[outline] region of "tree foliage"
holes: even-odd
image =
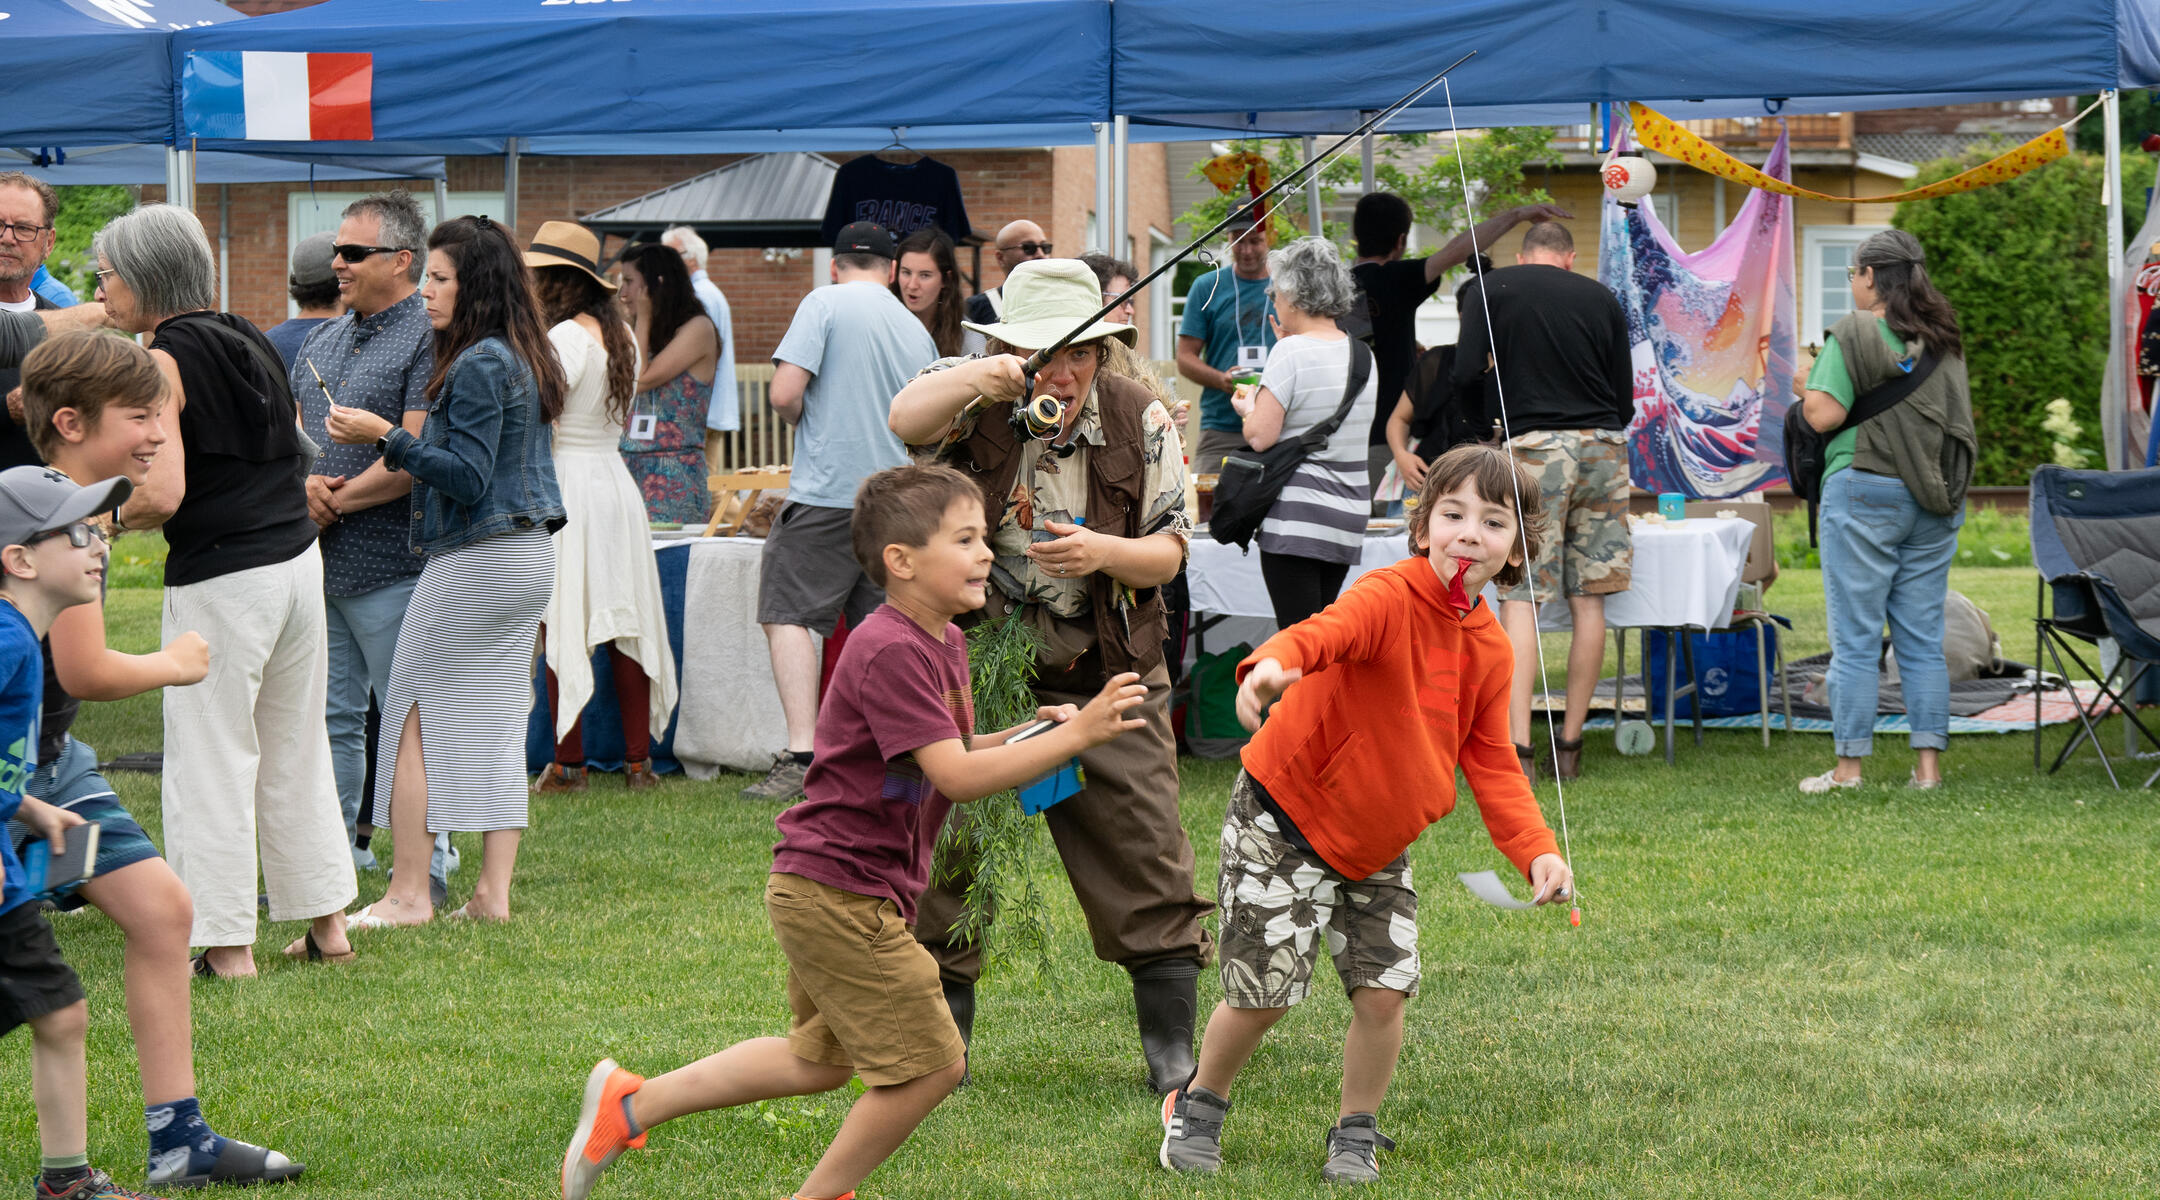
[[[1505,127],[1473,132],[1453,140],[1425,134],[1382,135],[1375,140],[1375,187],[1404,197],[1420,224],[1447,232],[1467,228],[1472,216],[1485,217],[1509,206],[1551,201],[1542,189],[1527,187],[1526,170],[1535,165],[1558,165],[1558,155],[1551,147],[1551,130],[1543,127]],[[1302,183],[1274,199],[1273,231],[1278,244],[1309,233],[1308,191]],[[1320,169],[1322,214],[1335,205],[1338,191],[1359,185],[1362,165],[1354,142]],[[1284,178],[1303,161],[1303,141],[1293,139],[1257,140],[1231,142],[1232,150],[1261,154],[1269,160],[1274,181]],[[1241,191],[1233,195],[1213,194],[1178,217],[1197,234],[1219,221],[1249,193]],[[1341,220],[1323,220],[1324,236],[1348,246],[1350,231]],[[1471,190],[1467,207],[1463,187],[1465,173]],[[1421,152],[1429,146],[1436,150],[1429,158]],[[1329,144],[1322,138],[1315,150]]]
[[[130,189],[123,186],[85,186],[57,187],[60,202],[54,249],[46,264],[49,272],[65,283],[83,300],[89,300],[95,292],[95,263],[90,254],[91,240],[110,220],[132,209],[136,201]]]
[[[1940,199],[1901,203],[1892,223],[1918,237],[1926,251],[1928,272],[1956,309],[1963,333],[1979,447],[1976,485],[2023,485],[2035,465],[2058,460],[2057,445],[2096,454],[2099,449],[2098,394],[2108,351],[2105,210],[2098,203],[2106,166],[2097,155],[2075,154],[2006,183]],[[1926,165],[1911,186],[1923,186],[1975,165],[1996,151],[1978,148],[1961,160],[1942,160]],[[2065,442],[2060,416],[2050,425],[2049,402],[2067,398],[2075,434]]]

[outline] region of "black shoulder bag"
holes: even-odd
[[[1327,445],[1368,383],[1373,365],[1372,353],[1362,341],[1350,337],[1350,363],[1344,398],[1334,414],[1295,439],[1280,441],[1264,451],[1240,450],[1225,457],[1215,490],[1208,531],[1217,542],[1247,548],[1297,467],[1308,457]]]
[[[1884,413],[1909,397],[1934,371],[1939,361],[1933,352],[1927,350],[1911,370],[1857,397],[1841,425],[1828,432],[1817,431],[1804,417],[1804,402],[1798,399],[1788,408],[1784,432],[1785,467],[1792,493],[1807,503],[1810,546],[1816,545],[1817,523],[1829,442],[1838,434]]]

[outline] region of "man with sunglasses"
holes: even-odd
[[[1011,222],[999,230],[995,245],[996,258],[1002,271],[1007,275],[1022,262],[1051,256],[1053,246],[1038,224],[1024,219]],[[971,297],[967,300],[964,314],[967,320],[979,324],[994,324],[1002,319],[1002,285]]]
[[[357,867],[371,870],[378,864],[357,821],[368,762],[367,722],[370,693],[385,695],[398,632],[424,561],[409,548],[410,475],[386,468],[376,447],[335,444],[325,428],[331,403],[362,408],[419,434],[427,412],[426,384],[432,369],[432,330],[417,288],[425,263],[427,224],[416,201],[403,189],[366,196],[345,208],[331,248],[330,269],[347,310],[312,330],[294,358],[289,379],[308,433],[322,449],[307,483],[309,510],[320,527],[330,657],[326,713],[335,776]],[[439,840],[431,872],[438,897],[444,894],[446,834]]]

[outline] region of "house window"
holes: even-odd
[[[288,194],[287,263],[293,250],[301,240],[318,233],[335,234],[341,223],[343,210],[351,203],[378,193],[371,191],[336,192],[320,190],[299,189]],[[500,218],[504,205],[504,192],[496,191],[450,191],[445,212],[449,215],[486,215]],[[415,192],[424,219],[431,228],[435,217],[432,193]],[[298,316],[298,307],[288,299],[288,317]]]
[[[1799,339],[1803,345],[1820,345],[1825,332],[1854,309],[1846,272],[1859,245],[1872,235],[1885,230],[1885,226],[1809,226],[1802,231],[1802,317]]]

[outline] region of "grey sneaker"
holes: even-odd
[[[788,801],[802,796],[806,765],[796,761],[791,754],[784,753],[776,756],[774,764],[762,780],[743,789],[741,795],[745,798],[764,800]]]
[[[1232,1102],[1203,1088],[1189,1083],[1164,1097],[1162,1112],[1164,1135],[1158,1159],[1165,1169],[1180,1172],[1215,1173],[1221,1166],[1221,1128]]]
[[[1377,1130],[1376,1118],[1371,1114],[1360,1113],[1343,1117],[1328,1132],[1326,1138],[1327,1160],[1322,1169],[1322,1180],[1331,1183],[1370,1183],[1381,1179],[1376,1160],[1377,1149],[1394,1149],[1397,1143]]]

